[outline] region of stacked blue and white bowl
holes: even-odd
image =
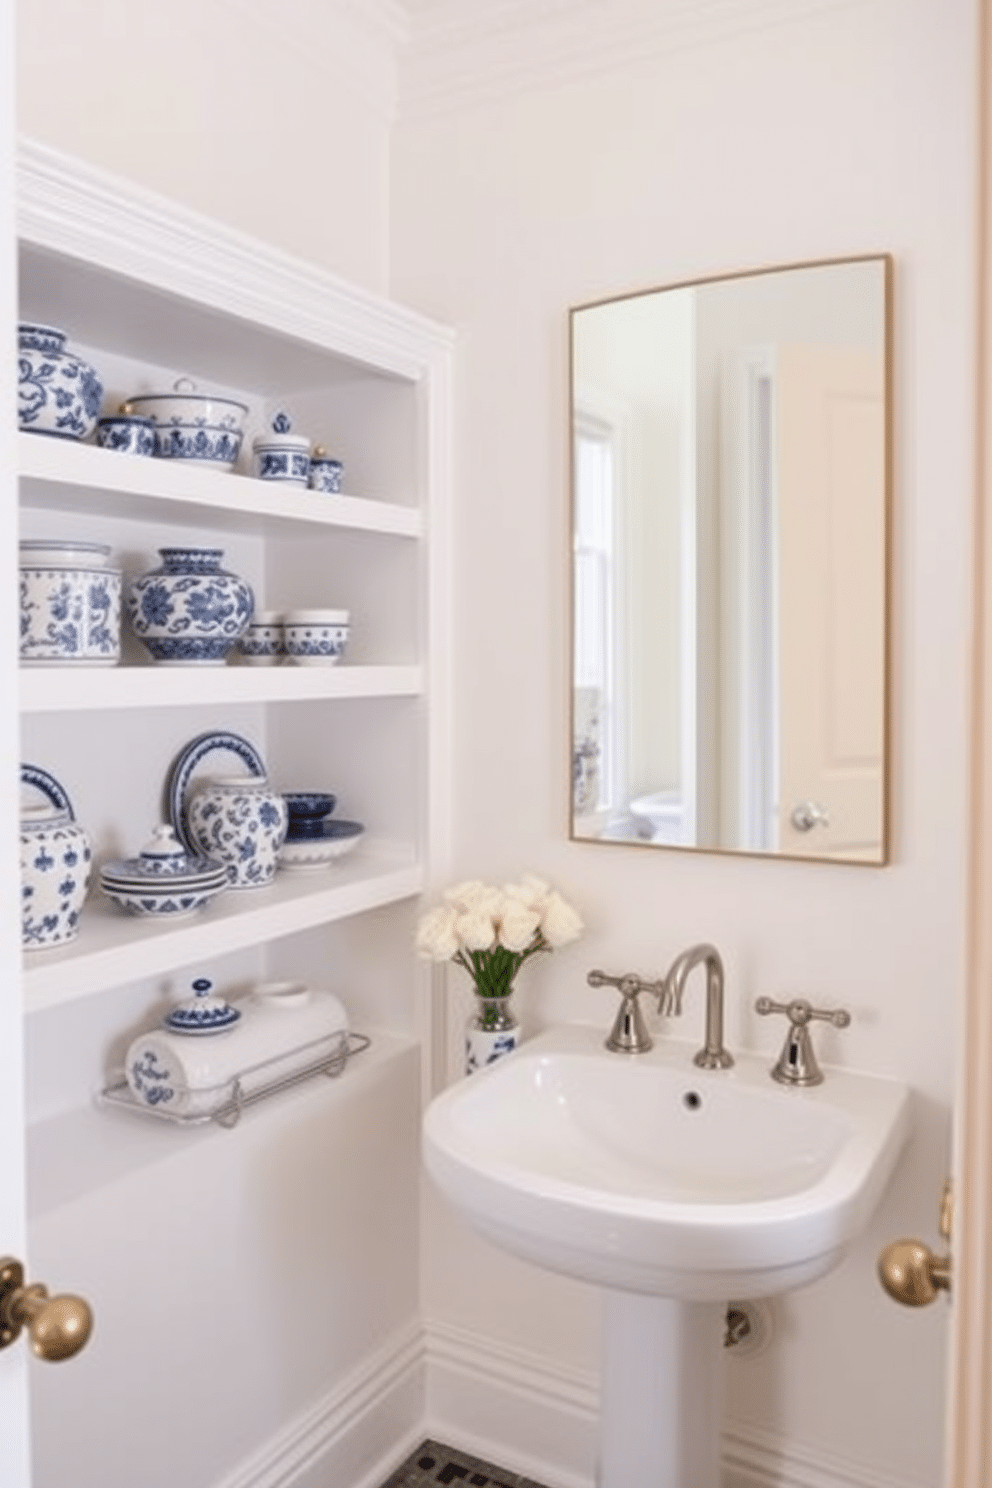
[[[169,825],[156,826],[152,837],[135,858],[105,863],[100,872],[100,886],[104,893],[123,909],[135,915],[177,919],[200,911],[227,886],[228,877],[225,865],[185,851]]]

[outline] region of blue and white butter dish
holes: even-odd
[[[224,865],[186,851],[169,825],[159,825],[135,858],[109,862],[103,865],[100,874],[100,887],[106,896],[132,914],[177,919],[200,911],[227,886],[228,877]]]

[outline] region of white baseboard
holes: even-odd
[[[554,1488],[594,1488],[598,1415],[598,1382],[593,1374],[563,1367],[555,1360],[445,1323],[429,1322],[423,1329],[415,1324],[395,1336],[309,1411],[300,1414],[245,1462],[214,1485],[221,1488],[378,1488],[422,1440],[429,1437]],[[777,1434],[730,1422],[723,1440],[723,1488],[929,1488],[924,1484],[901,1479],[791,1443]]]
[[[215,1488],[367,1488],[377,1488],[423,1439],[425,1414],[423,1337],[419,1325],[414,1324],[390,1340],[311,1409],[300,1414],[250,1458],[216,1484]]]

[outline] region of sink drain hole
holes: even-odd
[[[702,1097],[697,1091],[689,1091],[684,1094],[682,1098],[682,1102],[685,1107],[690,1110],[698,1110],[702,1105]]]

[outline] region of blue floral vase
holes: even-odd
[[[162,566],[134,580],[128,596],[128,612],[132,629],[158,663],[178,665],[222,665],[228,653],[250,625],[254,607],[254,594],[247,581],[221,568],[223,549],[198,547],[169,547],[159,549]]]
[[[37,324],[21,323],[18,328],[18,416],[20,429],[77,440],[85,439],[95,428],[103,397],[103,386],[94,368],[78,356],[65,349],[66,335],[57,328]]]
[[[470,1074],[514,1050],[518,1046],[520,1035],[519,1024],[510,996],[488,997],[477,995],[475,1012],[470,1016],[466,1026],[465,1048],[466,1052],[465,1073]]]
[[[272,882],[276,871],[278,850],[286,837],[288,817],[286,804],[282,796],[270,788],[265,777],[230,776],[207,781],[195,789],[186,808],[189,835],[201,855],[226,866],[230,888],[238,889],[262,887]]]

